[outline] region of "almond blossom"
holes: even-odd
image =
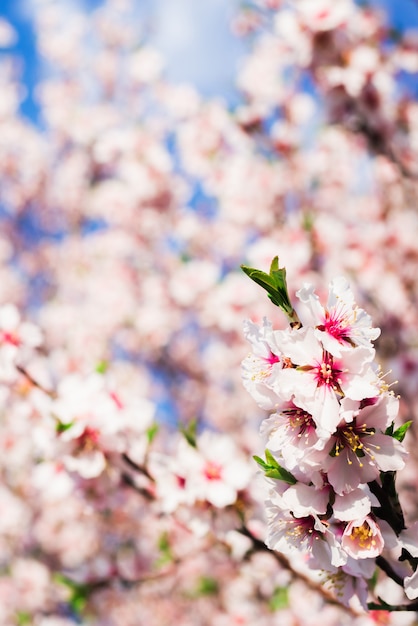
[[[261,407],[267,409],[272,409],[277,401],[277,396],[273,388],[274,376],[275,372],[283,367],[283,356],[273,333],[272,324],[265,319],[262,328],[248,320],[245,324],[244,333],[247,339],[252,344],[252,353],[242,362],[244,385],[253,396]]]
[[[296,294],[307,310],[299,310],[299,315],[304,323],[315,327],[315,335],[322,343],[326,351],[337,357],[341,357],[341,348],[348,345],[362,345],[367,347],[380,335],[380,329],[372,328],[371,323],[371,318],[366,312],[355,305],[353,293],[344,277],[339,277],[330,283],[328,302],[326,307],[322,306],[316,294],[312,285],[306,285]]]
[[[347,493],[361,484],[367,483],[378,478],[381,471],[396,471],[404,468],[406,452],[402,444],[391,436],[385,434],[386,429],[396,416],[398,409],[398,400],[392,395],[384,395],[372,401],[365,400],[363,407],[357,402],[358,410],[352,411],[353,419],[349,421],[341,423],[331,437],[326,447],[328,454],[324,468],[327,473],[328,479],[337,493]],[[344,398],[341,403],[343,412],[348,403]]]
[[[288,331],[268,329],[276,343],[282,367],[268,370],[262,383],[276,393],[276,411],[263,421],[260,431],[267,445],[266,460],[254,457],[262,469],[270,486],[266,509],[268,529],[266,543],[269,548],[290,555],[302,550],[310,567],[336,573],[339,568],[354,578],[367,579],[373,575],[374,559],[400,545],[397,536],[405,527],[402,512],[393,494],[386,494],[381,486],[387,474],[389,488],[394,490],[394,474],[405,466],[406,452],[401,442],[408,426],[393,431],[399,408],[399,401],[384,382],[373,362],[375,351],[371,342],[379,335],[379,329],[372,329],[371,319],[364,311],[360,311],[358,337],[355,330],[357,308],[347,283],[341,279],[332,282],[329,287],[328,310],[322,307],[312,288],[307,286],[297,294],[308,309],[298,317],[288,298],[285,269],[280,269],[276,257],[272,262],[269,274],[244,266],[245,273],[267,290],[273,302],[281,308],[291,323]],[[248,383],[245,366],[243,372],[244,386],[263,407],[262,395]],[[253,342],[254,350],[259,350],[259,342]],[[409,592],[412,598],[413,578]]]
[[[313,417],[320,435],[333,432],[338,424],[339,420],[339,401],[343,396],[355,400],[376,396],[379,386],[379,380],[371,365],[374,355],[373,349],[364,347],[342,350],[340,359],[325,350],[324,346],[315,336],[315,331],[311,328],[303,328],[290,335],[282,333],[278,342],[283,353],[292,362],[292,367],[283,370],[276,386],[291,390],[294,395],[312,399],[313,403]]]
[[[344,530],[341,544],[344,550],[351,556],[356,559],[365,558],[373,558],[379,555],[383,551],[384,541],[378,525],[370,516],[366,516],[365,518],[349,522]]]
[[[299,407],[292,401],[284,404],[281,410],[273,414],[262,422],[260,433],[266,441],[270,450],[279,453],[284,460],[286,467],[292,471],[301,464],[309,464],[310,452],[323,448],[326,440],[322,439],[318,436],[315,422],[309,410],[309,404],[298,398]],[[309,470],[312,471],[312,465]]]
[[[145,437],[146,430],[152,423],[154,408],[148,401],[139,399],[127,406],[116,392],[108,388],[106,377],[100,374],[93,374],[84,378],[73,374],[63,379],[58,387],[56,396],[47,409],[52,417],[57,423],[57,436],[62,452],[64,465],[71,471],[75,471],[85,478],[96,477],[104,471],[107,463],[107,456],[114,452],[122,453],[129,451],[129,434],[133,433],[138,437]]]
[[[8,382],[14,379],[18,376],[16,367],[20,364],[24,364],[25,360],[30,356],[31,352],[41,344],[42,337],[40,329],[35,325],[29,322],[23,321],[17,308],[13,304],[8,304],[0,307],[0,377],[3,381]]]
[[[327,525],[322,523],[316,515],[298,518],[286,513],[281,509],[273,506],[271,509],[267,501],[267,513],[269,524],[269,533],[266,541],[268,548],[290,555],[302,551],[307,553],[313,560],[317,568],[332,571],[346,562],[346,556],[339,545],[333,533],[329,530]]]
[[[405,426],[416,417],[418,295],[417,245],[418,106],[412,84],[418,56],[414,36],[396,29],[384,11],[349,0],[246,0],[235,24],[251,37],[230,47],[246,51],[237,65],[233,101],[225,99],[224,83],[214,97],[207,95],[205,65],[199,64],[199,87],[166,79],[174,61],[157,51],[162,6],[176,4],[176,17],[186,3],[136,3],[131,0],[104,0],[86,13],[78,2],[32,2],[27,16],[35,34],[33,59],[43,64],[33,75],[13,44],[15,29],[0,21],[0,39],[7,48],[0,56],[0,327],[0,500],[0,622],[5,624],[137,626],[139,614],[146,625],[274,626],[296,622],[309,626],[413,625],[416,593],[415,527],[409,523],[417,517],[417,453]],[[285,266],[299,321],[262,321],[269,313],[257,287],[238,270],[242,262],[263,268],[278,251]],[[252,458],[266,445],[263,477],[256,476]],[[207,4],[217,11],[222,3],[193,3],[193,13]],[[253,318],[246,328],[249,344],[241,331],[242,319]],[[150,30],[146,5],[156,12]],[[388,381],[398,379],[394,398]],[[25,85],[28,75],[36,76],[36,84]],[[267,521],[264,500],[270,498]]]
[[[200,501],[207,502],[216,507],[221,508],[235,503],[239,492],[248,485],[251,475],[251,470],[240,455],[231,440],[215,432],[205,431],[196,438],[196,445],[192,445],[182,438],[178,443],[177,458],[176,462],[172,462],[165,468],[160,462],[164,459],[154,458],[155,467],[156,489],[164,503],[164,509],[168,511],[174,510],[179,505],[185,503],[190,505]]]

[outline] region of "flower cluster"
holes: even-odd
[[[388,551],[401,548],[398,536],[404,528],[403,516],[384,495],[385,476],[394,481],[394,473],[404,467],[406,453],[402,441],[408,425],[393,430],[399,402],[375,362],[375,350],[372,343],[380,334],[367,313],[355,304],[353,293],[343,277],[331,281],[327,305],[322,305],[312,286],[307,283],[296,293],[300,303],[297,314],[288,298],[284,270],[278,270],[277,257],[273,262],[270,276],[257,270],[242,268],[269,292],[270,298],[288,314],[291,324],[287,330],[274,330],[271,323],[265,319],[262,325],[245,321],[245,336],[252,346],[252,353],[243,360],[243,384],[259,405],[272,413],[262,422],[261,433],[266,443],[266,460],[255,457],[265,473],[270,486],[267,507],[268,532],[266,542],[269,548],[290,556],[303,550],[311,568],[359,579],[352,587],[364,604],[367,597],[366,581],[372,577],[375,569],[375,559]],[[346,602],[349,584],[341,587]],[[407,597],[416,597],[410,588]]]
[[[82,2],[29,2],[40,81],[27,90],[21,83],[21,31],[0,18],[0,504],[0,624],[11,626],[137,625],[160,626],[175,622],[187,626],[274,626],[297,623],[306,626],[412,626],[418,605],[418,530],[418,447],[410,444],[417,432],[408,433],[409,459],[393,483],[395,457],[401,465],[403,431],[390,426],[398,407],[373,364],[372,343],[378,334],[342,283],[334,283],[333,294],[342,292],[348,324],[342,326],[331,302],[325,310],[309,287],[301,291],[300,322],[289,308],[292,331],[276,333],[267,324],[246,326],[256,355],[248,364],[247,382],[262,408],[248,409],[248,394],[241,383],[240,364],[247,349],[240,325],[245,317],[261,323],[265,308],[257,288],[237,269],[242,261],[261,268],[279,249],[293,285],[313,282],[320,297],[332,275],[348,275],[355,293],[368,295],[367,310],[383,333],[375,349],[383,368],[398,378],[399,422],[418,417],[417,375],[418,371],[418,244],[418,103],[411,85],[418,68],[418,41],[413,32],[392,31],[388,14],[355,0],[244,0],[235,21],[235,31],[249,36],[230,97],[207,97],[205,67],[199,70],[199,89],[167,79],[177,54],[164,60],[156,49],[164,20],[150,20],[134,0],[99,0],[85,13]],[[251,454],[260,454],[258,431],[267,409],[273,415],[262,424],[269,451],[263,465],[271,490],[271,536],[285,523],[316,522],[315,557],[295,535],[295,549],[285,557],[265,546],[265,504]],[[382,570],[369,583],[369,614],[341,604],[362,590],[372,561]],[[380,554],[374,558],[359,523],[366,518]],[[187,3],[145,3],[152,12],[174,6],[178,20]],[[341,601],[303,558],[313,567],[320,559]],[[220,3],[200,2],[199,11],[224,11]],[[266,283],[276,299],[277,269]],[[407,530],[397,507],[395,492],[400,492]]]

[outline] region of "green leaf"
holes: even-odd
[[[100,374],[104,374],[107,370],[109,365],[107,361],[103,360],[96,365],[95,371]]]
[[[214,578],[210,576],[200,576],[197,580],[194,586],[190,589],[184,592],[185,597],[191,600],[195,600],[198,598],[206,596],[216,596],[219,592],[219,582]]]
[[[310,232],[313,230],[314,222],[314,216],[312,212],[308,212],[303,215],[302,226],[302,228],[308,232]]]
[[[31,622],[31,616],[29,613],[22,611],[18,611],[17,616],[16,614],[17,622],[18,626],[25,626]]]
[[[58,420],[56,424],[56,431],[59,435],[60,434],[68,430],[73,426],[74,422],[64,423]]]
[[[151,444],[157,434],[159,430],[159,425],[156,423],[155,423],[151,425],[146,432],[148,440],[148,443]]]
[[[242,265],[241,268],[251,279],[262,287],[268,292],[269,296],[274,303],[275,304],[280,307],[281,305],[280,295],[277,291],[274,280],[267,274],[263,271],[252,268]]]
[[[401,442],[403,441],[407,432],[409,428],[412,424],[412,420],[407,422],[406,422],[393,432],[392,437],[396,439]]]
[[[385,435],[387,435],[392,436],[394,431],[394,422],[392,422],[386,429],[385,431]]]
[[[190,446],[197,448],[196,438],[197,434],[197,420],[193,419],[186,425],[180,425],[180,431],[186,439]]]
[[[160,554],[159,558],[158,558],[156,563],[157,567],[160,566],[166,565],[174,561],[174,557],[170,543],[168,533],[164,531],[160,536],[158,542],[158,547]]]
[[[289,604],[288,587],[276,587],[269,601],[269,607],[271,611],[276,611],[288,608]]]
[[[297,480],[291,473],[281,466],[273,456],[270,451],[266,449],[265,453],[266,461],[257,456],[253,456],[254,459],[263,470],[266,477],[286,482],[289,484],[296,484]]]
[[[280,467],[279,463],[270,451],[271,450],[266,449],[265,452],[265,454],[266,460],[269,465],[273,467]]]
[[[83,588],[80,588],[75,591],[69,603],[72,611],[78,615],[80,615],[84,609],[87,603],[87,599],[88,589],[87,587]]]
[[[214,578],[206,576],[202,576],[199,580],[197,585],[196,594],[200,596],[207,596],[216,595],[219,591],[219,585],[218,581]]]
[[[293,312],[293,308],[291,304],[287,289],[286,272],[285,268],[280,269],[277,255],[271,262],[270,271],[270,275],[274,280],[275,285],[277,290],[280,295],[282,302],[282,307],[286,312],[291,314]]]
[[[85,584],[80,584],[61,574],[58,573],[54,575],[54,579],[58,582],[64,585],[71,590],[71,595],[68,601],[68,603],[71,609],[76,615],[80,615],[84,609],[88,600],[88,596],[92,589],[89,585]]]
[[[267,470],[268,468],[268,466],[259,456],[255,455],[254,454],[253,458],[263,470]]]
[[[266,290],[271,301],[283,311],[290,321],[292,326],[300,327],[301,325],[298,317],[291,304],[287,289],[286,274],[285,268],[279,268],[279,260],[277,256],[272,260],[270,267],[269,274],[263,271],[243,265],[241,267],[245,274],[264,289]]]

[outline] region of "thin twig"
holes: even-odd
[[[32,376],[24,367],[20,365],[16,365],[16,369],[23,375],[24,375],[31,384],[35,387],[39,389],[47,395],[51,397],[52,398],[56,398],[56,394],[53,390],[49,390],[45,388],[42,384],[35,380]]]
[[[294,569],[287,557],[280,553],[269,549],[264,542],[255,537],[246,526],[242,526],[239,530],[239,532],[251,540],[256,551],[266,551],[272,554],[277,561],[296,578],[302,581],[307,587],[321,595],[327,603],[338,605],[354,617],[358,617],[364,614],[350,607],[343,604],[329,591],[321,584],[314,581],[304,574]]]
[[[122,459],[133,469],[137,472],[142,474],[148,478],[151,482],[155,482],[155,481],[154,477],[150,474],[148,470],[144,465],[140,465],[133,461],[126,453],[122,453]]]
[[[380,555],[376,558],[376,565],[386,573],[388,577],[392,579],[395,582],[402,587],[404,586],[404,578],[397,574],[388,561]]]

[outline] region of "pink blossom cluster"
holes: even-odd
[[[390,560],[405,547],[406,531],[414,547],[409,547],[410,557],[416,554],[417,537],[406,530],[401,510],[394,516],[382,494],[386,474],[392,477],[405,466],[406,450],[401,442],[410,423],[393,431],[398,414],[399,402],[376,364],[373,343],[381,331],[373,327],[371,317],[355,303],[354,295],[347,281],[341,277],[330,282],[327,304],[322,305],[311,284],[306,283],[296,294],[299,300],[297,312],[288,310],[267,283],[263,284],[274,303],[283,308],[291,320],[290,328],[276,331],[265,317],[262,325],[246,321],[244,331],[253,351],[242,362],[243,384],[259,406],[271,413],[262,423],[261,433],[267,447],[265,460],[255,457],[264,471],[269,487],[266,511],[268,526],[266,544],[271,549],[288,555],[303,552],[310,568],[328,572],[331,578],[336,574],[352,580],[334,589],[347,602],[354,593],[365,607],[367,600],[367,581],[374,575],[376,558],[386,554]],[[404,581],[406,596],[417,598],[416,574],[409,572]],[[251,276],[257,282],[262,273],[257,271]],[[275,274],[273,261],[270,277]]]
[[[383,14],[346,0],[246,1],[235,30],[251,34],[247,55],[235,78],[242,98],[237,106],[202,96],[193,86],[166,81],[162,56],[151,46],[134,0],[108,0],[86,15],[69,2],[32,2],[43,77],[36,89],[40,125],[24,118],[19,108],[25,94],[13,56],[18,33],[0,19],[0,493],[0,623],[8,626],[139,625],[239,626],[412,624],[414,620],[418,456],[413,423],[404,444],[388,434],[395,417],[402,423],[417,417],[418,323],[417,180],[417,103],[412,94],[399,91],[399,78],[417,68],[418,48],[412,33],[391,39]],[[299,310],[303,327],[276,331],[261,321],[266,310],[255,285],[238,269],[242,262],[263,267],[279,249],[292,285],[311,283],[325,302],[329,278],[339,274],[349,277],[360,306],[366,308],[382,331],[380,338],[341,280],[334,282],[328,307],[321,307],[310,286],[302,289]],[[270,475],[272,520],[314,520],[316,553],[289,548],[290,535],[276,538],[265,520],[264,496],[251,456],[260,453],[258,429],[268,410],[263,429],[269,452],[263,467]],[[251,316],[255,323],[246,327],[256,354],[248,364],[248,382],[261,405],[250,409],[239,366],[248,348],[241,330],[242,320]],[[363,519],[368,521],[378,556],[358,558]],[[364,597],[364,585],[373,560],[380,568],[369,581],[369,612],[353,604],[354,596]],[[299,438],[283,425],[290,414],[294,423],[311,415],[310,429]],[[374,363],[376,359],[398,380],[399,399],[392,395]],[[391,477],[394,472],[408,530],[402,529]],[[342,307],[352,334],[338,326]],[[386,469],[404,463],[403,444],[410,452],[403,470]],[[391,610],[405,604],[404,588],[412,602],[405,611]],[[312,568],[319,561],[328,570],[325,578]],[[266,533],[273,548],[280,541],[280,551],[266,549]]]
[[[139,606],[152,624],[163,624],[173,613],[189,620],[190,600],[180,602],[181,596],[196,595],[196,599],[218,594],[218,577],[230,583],[247,576],[250,596],[259,584],[241,569],[243,555],[249,551],[253,542],[238,532],[242,525],[237,500],[251,502],[250,483],[253,472],[241,448],[229,436],[206,429],[195,435],[192,428],[184,435],[155,424],[155,404],[149,400],[146,376],[138,368],[127,363],[98,364],[95,372],[80,371],[57,375],[56,358],[47,351],[38,326],[21,318],[13,305],[0,307],[2,372],[0,401],[2,418],[0,436],[2,484],[0,488],[0,501],[4,514],[0,523],[1,564],[0,591],[0,623],[15,624],[33,619],[44,626],[73,624],[85,611],[112,624],[120,623],[120,609],[128,602],[124,614],[128,624],[134,624]],[[226,609],[218,608],[215,617],[219,623],[238,612],[238,604],[231,603]],[[196,601],[190,619],[208,610],[208,603]],[[175,585],[177,590],[164,599],[168,586]],[[273,562],[273,581],[278,576]],[[265,590],[265,598],[273,592],[270,588]],[[158,612],[153,606],[158,599]]]

